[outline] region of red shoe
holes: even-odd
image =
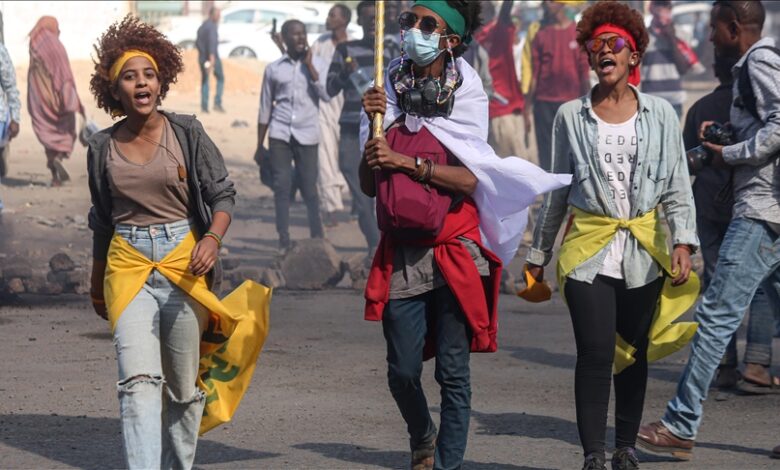
[[[637,445],[642,448],[649,451],[659,453],[667,453],[681,460],[690,460],[692,456],[692,450],[694,446],[694,440],[686,439],[682,439],[676,436],[665,426],[660,422],[654,422],[647,425],[640,426],[637,437]]]

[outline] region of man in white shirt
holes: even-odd
[[[346,187],[346,182],[338,166],[340,131],[339,120],[344,102],[343,93],[339,93],[328,102],[321,102],[319,107],[320,139],[318,151],[319,171],[318,185],[321,208],[324,216],[323,221],[326,226],[336,226],[335,212],[343,210],[342,193]],[[313,55],[322,59],[329,68],[337,45],[352,39],[347,32],[347,27],[351,19],[351,10],[343,4],[336,4],[330,9],[326,22],[326,28],[329,32],[321,35],[311,47]]]

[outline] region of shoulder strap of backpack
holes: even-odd
[[[753,91],[749,71],[749,56],[756,51],[762,49],[766,49],[771,51],[780,56],[780,49],[772,46],[762,46],[754,49],[749,53],[742,67],[741,67],[738,79],[738,90],[740,99],[743,107],[756,119],[760,121],[762,120],[757,110],[757,103],[756,97]]]

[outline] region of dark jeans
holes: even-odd
[[[534,101],[533,110],[534,127],[538,153],[539,167],[547,171],[551,171],[551,161],[552,155],[551,142],[553,123],[556,114],[563,102]]]
[[[383,330],[387,345],[388,377],[389,388],[406,422],[412,451],[427,447],[436,439],[435,469],[457,469],[462,465],[467,441],[470,413],[471,394],[469,361],[471,337],[470,329],[455,297],[446,285],[430,292],[406,299],[390,300],[383,313]],[[423,348],[429,328],[433,328],[436,345],[435,377],[441,388],[441,410],[440,429],[437,439],[436,431],[421,384]]]
[[[370,252],[377,247],[380,237],[376,217],[374,201],[363,193],[360,187],[359,174],[359,167],[362,156],[360,151],[359,126],[352,126],[342,125],[339,146],[339,168],[347,183],[352,197],[353,213],[357,214],[360,229],[366,240]]]
[[[318,145],[301,145],[292,136],[289,143],[275,138],[269,138],[270,161],[273,177],[274,198],[276,217],[276,226],[282,248],[289,245],[290,240],[289,231],[289,214],[291,199],[291,192],[293,173],[292,163],[295,162],[297,183],[306,206],[311,238],[324,238],[324,232],[319,209],[319,197],[317,187],[317,181],[319,169],[318,162]]]
[[[222,106],[222,98],[224,86],[224,76],[221,59],[216,57],[215,62],[212,66],[214,75],[216,78],[216,90],[214,100],[214,106]],[[201,109],[205,111],[208,110],[209,94],[209,74],[203,63],[201,61],[200,68],[202,77],[201,94]]]
[[[586,456],[595,453],[604,455],[608,407],[617,332],[623,339],[636,348],[635,363],[614,376],[615,396],[615,447],[634,447],[637,433],[641,420],[647,381],[647,354],[648,334],[660,292],[663,285],[663,277],[643,287],[626,289],[625,281],[597,275],[592,284],[567,279],[565,285],[565,295],[572,319],[577,349],[577,360],[575,372],[575,392],[577,423],[580,439]]]
[[[767,367],[771,366],[772,350],[773,324],[775,313],[780,306],[780,298],[775,290],[762,284],[755,293],[750,304],[750,314],[748,322],[747,341],[743,362],[758,364]],[[718,253],[730,222],[720,222],[697,216],[697,228],[700,240],[702,256],[704,263],[704,270],[702,292],[706,290],[713,277],[718,258]],[[737,335],[735,334],[731,339],[720,363],[720,367],[736,368],[738,364]]]

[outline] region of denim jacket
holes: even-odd
[[[672,243],[689,245],[695,249],[698,245],[695,223],[695,208],[687,167],[679,120],[671,105],[663,99],[642,93],[632,87],[638,98],[638,112],[636,127],[638,147],[634,178],[630,196],[632,218],[645,214],[661,204],[671,232]],[[557,173],[570,173],[574,175],[571,186],[548,193],[536,224],[533,243],[526,258],[530,264],[545,265],[549,263],[558,232],[570,205],[590,213],[619,219],[614,201],[607,196],[608,185],[597,160],[598,124],[593,114],[590,94],[561,105],[555,118],[552,131],[552,172]],[[623,273],[628,288],[642,287],[660,276],[660,268],[650,255],[629,232],[624,252]],[[600,270],[608,251],[608,246],[576,268],[568,277],[579,281],[591,283]]]

